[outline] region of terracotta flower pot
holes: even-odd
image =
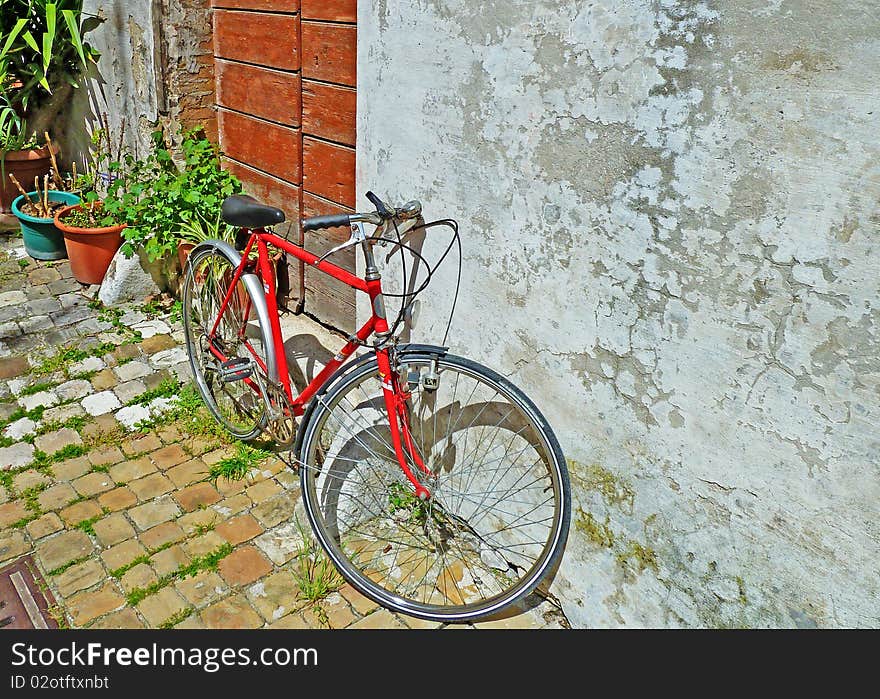
[[[180,263],[181,273],[185,271],[188,258],[195,245],[194,243],[189,242],[179,241],[177,249],[178,259]]]
[[[122,243],[122,231],[126,228],[124,224],[115,226],[96,228],[81,228],[65,224],[63,219],[69,212],[82,209],[83,204],[59,210],[55,216],[55,225],[63,234],[73,275],[82,284],[101,284],[114,256]],[[100,207],[100,202],[94,205]]]
[[[0,168],[0,212],[10,212],[12,203],[18,196],[19,192],[8,176],[11,172],[26,189],[32,189],[35,176],[41,178],[49,173],[51,168],[51,160],[49,147],[5,152],[0,152],[0,160],[3,164]],[[57,155],[59,148],[53,144],[53,151]]]

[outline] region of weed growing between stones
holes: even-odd
[[[146,391],[126,403],[126,406],[139,405],[146,405],[158,398],[175,398],[181,392],[181,383],[172,379],[166,378],[161,381],[159,385],[152,389]]]
[[[120,579],[124,574],[138,565],[143,564],[149,564],[150,559],[149,555],[143,554],[128,563],[114,570],[110,571],[110,576],[116,579]]]
[[[73,560],[53,570],[48,572],[48,576],[56,576],[60,575],[65,572],[70,568],[81,563],[88,561],[91,558],[88,556],[84,556]]]
[[[298,518],[296,518],[296,525],[302,542],[295,556],[295,562],[292,573],[298,588],[297,598],[308,605],[323,626],[329,626],[328,616],[319,602],[343,586],[344,580],[324,551],[318,545],[309,532],[305,530]]]
[[[40,382],[26,387],[19,392],[20,397],[28,396],[36,394],[40,392],[50,390],[60,385],[58,382]]]
[[[180,623],[186,619],[195,611],[191,605],[174,614],[159,625],[159,629],[169,629]]]
[[[41,483],[41,484],[28,488],[21,492],[21,496],[25,501],[25,506],[30,512],[34,513],[38,516],[43,513],[38,501],[38,495],[48,488],[48,483]]]
[[[76,524],[74,528],[78,529],[91,536],[95,536],[94,524],[101,519],[104,515],[102,514],[89,519],[83,520]]]
[[[89,308],[98,311],[97,320],[110,324],[114,332],[118,335],[125,337],[125,344],[140,342],[143,338],[141,332],[133,329],[122,323],[122,319],[126,313],[122,309],[106,306],[97,298],[89,302]]]
[[[106,341],[89,350],[81,349],[73,345],[69,345],[61,348],[54,354],[47,357],[31,370],[34,375],[41,376],[62,372],[69,379],[75,377],[70,374],[70,366],[91,357],[102,358],[116,349],[117,345]]]
[[[209,479],[216,484],[217,480],[222,477],[231,480],[242,480],[252,468],[258,466],[260,462],[272,455],[268,452],[255,448],[243,443],[237,443],[236,452],[233,456],[225,458],[210,467],[209,474]]]
[[[226,543],[214,551],[201,557],[194,558],[190,563],[181,566],[173,572],[160,578],[146,588],[136,588],[127,594],[128,605],[135,606],[147,597],[156,593],[176,580],[183,579],[197,575],[200,571],[216,571],[221,560],[232,553],[233,549],[232,544]]]

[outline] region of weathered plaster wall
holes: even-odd
[[[594,0],[360,0],[358,185],[395,199],[421,197],[430,216],[453,215],[461,221],[465,250],[463,297],[451,346],[507,372],[533,396],[554,425],[570,460],[577,513],[566,555],[553,589],[576,626],[877,626],[880,622],[880,435],[880,202],[880,19],[873,5],[833,0]],[[416,319],[414,338],[441,338],[455,273],[448,264]]]
[[[127,150],[137,155],[144,155],[150,147],[150,134],[159,126],[165,127],[167,133],[176,134],[181,124],[187,127],[203,126],[208,137],[217,142],[216,114],[214,108],[214,76],[210,0],[184,0],[180,2],[165,0],[84,0],[84,12],[104,20],[86,37],[103,54],[85,88],[76,92],[67,131],[68,154],[86,153],[89,139],[80,126],[85,122],[89,133],[96,125],[98,115],[106,114],[114,144],[123,142]]]
[[[122,141],[130,152],[143,155],[149,147],[149,135],[158,121],[159,115],[156,74],[156,68],[159,57],[154,39],[154,0],[84,0],[83,13],[95,15],[104,21],[86,36],[87,40],[101,52],[101,57],[84,89],[76,91],[70,115],[65,153],[68,158],[77,153],[86,153],[88,149],[88,134],[83,132],[81,125],[85,121],[89,134],[98,124],[100,114],[106,114],[114,144]]]

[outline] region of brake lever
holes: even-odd
[[[315,261],[316,266],[332,255],[338,252],[363,242],[367,241],[368,237],[364,228],[363,222],[356,222],[351,224],[351,237],[347,242],[335,247],[327,252]]]

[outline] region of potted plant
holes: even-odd
[[[41,260],[55,260],[65,258],[67,254],[64,240],[55,223],[56,212],[66,206],[78,203],[81,199],[74,193],[49,189],[49,175],[44,176],[41,186],[39,178],[35,178],[35,190],[27,193],[12,173],[9,177],[21,193],[12,203],[12,211],[19,220],[26,251],[31,257]]]
[[[232,240],[231,231],[218,217],[224,198],[241,191],[241,183],[230,173],[222,169],[218,150],[199,130],[181,133],[182,162],[176,163],[162,131],[153,133],[153,149],[146,158],[138,160],[128,157],[110,168],[116,179],[109,185],[104,210],[129,226],[124,231],[123,253],[130,257],[136,250],[143,249],[150,263],[177,253],[179,258],[186,254],[187,247],[211,236]]]
[[[180,225],[177,234],[178,238],[177,253],[181,268],[184,269],[190,252],[197,245],[209,239],[219,239],[235,245],[235,228],[222,221],[220,208],[211,221],[197,211],[194,216],[188,214]]]
[[[126,226],[118,222],[116,217],[103,211],[103,204],[95,198],[92,191],[83,203],[62,208],[55,213],[55,225],[62,234],[73,275],[81,284],[101,284],[113,258],[122,243],[122,233]]]
[[[73,187],[81,193],[84,201],[80,206],[72,205],[55,212],[55,224],[62,236],[74,277],[83,284],[100,284],[122,242],[122,232],[126,226],[115,213],[104,209],[103,201],[107,194],[109,184],[122,176],[124,168],[120,161],[124,134],[120,133],[118,148],[114,148],[111,137],[106,114],[101,116],[101,127],[93,130],[88,154],[82,171],[77,174],[74,162]]]
[[[62,108],[69,103],[72,92],[87,69],[100,55],[81,38],[101,21],[95,18],[82,22],[82,0],[3,0],[3,10],[0,14],[0,176],[0,209],[7,211],[17,191],[7,176],[10,171],[22,182],[31,182],[34,177],[42,177],[49,172],[52,160],[57,151],[52,144],[42,147],[39,140],[50,128]]]

